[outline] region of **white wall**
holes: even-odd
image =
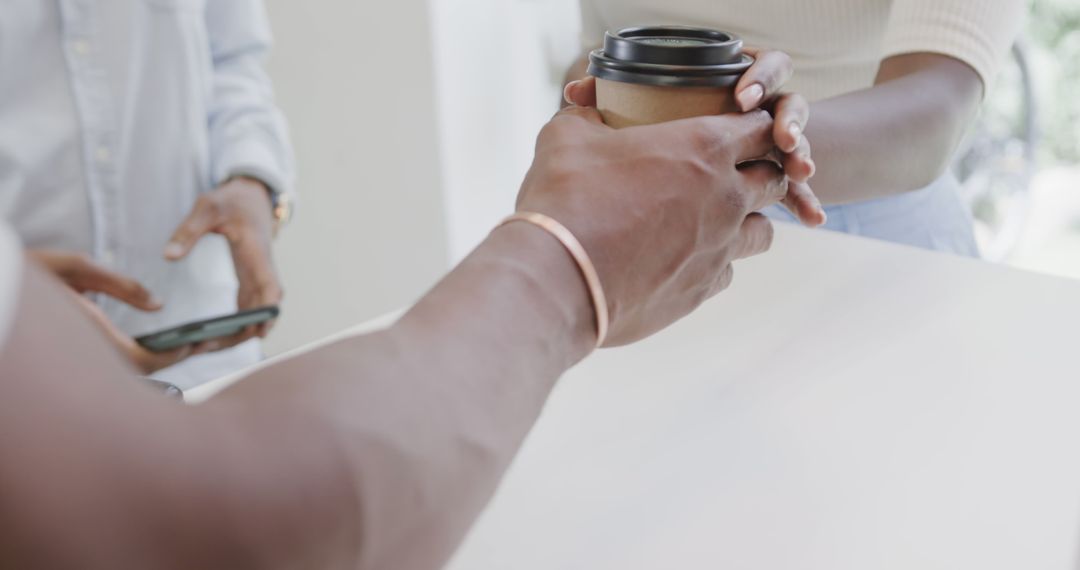
[[[431,0],[441,129],[451,259],[460,259],[480,241],[501,218],[512,212],[518,188],[531,162],[536,134],[558,108],[562,78],[567,66],[578,54],[577,0]]]
[[[266,0],[278,43],[269,65],[280,103],[290,120],[300,168],[300,202],[296,219],[281,237],[276,251],[287,292],[283,318],[266,346],[271,355],[307,343],[416,300],[455,261],[472,249],[500,218],[511,212],[518,187],[530,163],[535,135],[557,107],[563,70],[577,53],[576,0],[396,0],[388,3],[359,0]]]
[[[396,0],[392,2],[267,0],[278,43],[270,64],[280,103],[290,119],[300,167],[300,201],[295,221],[280,237],[277,253],[287,295],[282,319],[266,347],[272,353],[298,346],[413,301],[443,273],[447,265],[446,227],[444,222],[428,12],[425,0]]]

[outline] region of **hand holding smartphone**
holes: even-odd
[[[279,306],[267,306],[230,315],[193,322],[136,338],[136,343],[154,353],[166,352],[186,346],[236,335],[248,327],[261,324],[278,318],[280,311]]]

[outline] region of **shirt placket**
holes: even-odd
[[[94,241],[92,251],[95,258],[109,266],[119,266],[123,231],[123,210],[121,202],[117,162],[118,136],[116,120],[106,68],[103,64],[97,11],[96,0],[59,0],[61,9],[63,46],[80,124],[86,189],[91,209]]]

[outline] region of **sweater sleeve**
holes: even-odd
[[[952,57],[967,64],[977,72],[987,89],[991,86],[1003,60],[1020,34],[1026,15],[1026,0],[894,0],[883,44],[883,58],[904,54],[923,52],[936,53]]]

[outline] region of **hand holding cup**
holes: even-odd
[[[782,86],[793,76],[791,59],[780,51],[745,49],[735,35],[713,30],[679,27],[631,28],[607,35],[604,47],[590,54],[589,78],[567,84],[564,95],[569,104],[598,108],[606,123],[618,129],[670,121],[696,116],[744,112],[760,108],[768,110],[775,119],[772,132],[776,147],[761,157],[776,161],[790,179],[788,193],[782,203],[807,226],[818,226],[826,222],[824,210],[808,184],[816,169],[811,156],[810,144],[803,133],[809,118],[809,105],[800,95],[781,93]]]

